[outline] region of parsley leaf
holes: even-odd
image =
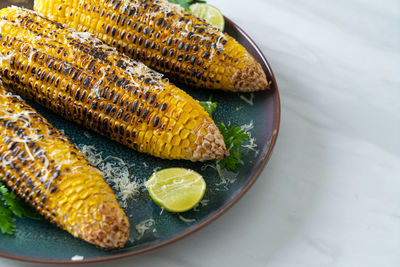
[[[37,212],[31,208],[20,199],[12,192],[10,192],[0,181],[0,229],[3,234],[13,234],[15,230],[15,224],[14,226],[15,219],[14,215],[21,218],[25,217],[37,220],[42,220],[41,216]]]
[[[3,202],[0,202],[0,230],[3,234],[7,234],[11,235],[14,233],[15,229],[15,224],[14,226],[15,219],[12,213],[8,208]]]
[[[243,142],[249,139],[249,135],[246,132],[242,127],[233,125],[229,130],[223,122],[219,122],[217,125],[220,131],[224,138],[226,146],[230,153],[230,155],[219,161],[220,168],[225,168],[230,171],[236,170],[238,164],[241,163],[242,154],[238,151],[243,144]]]
[[[205,110],[207,112],[212,116],[212,114],[216,111],[217,107],[217,102],[212,102],[211,99],[208,101],[199,101],[199,103]]]
[[[206,1],[202,0],[167,0],[171,3],[177,4],[181,6],[186,10],[189,10],[190,5],[197,3],[206,3]]]
[[[241,163],[242,154],[240,152],[236,151],[231,151],[229,156],[221,160],[220,160],[219,164],[221,168],[224,168],[230,171],[234,171],[237,169],[237,165],[240,163]]]
[[[30,207],[13,193],[14,192],[9,192],[8,194],[4,194],[0,196],[0,197],[8,207],[13,214],[21,218],[24,217],[37,220],[42,220],[42,218],[35,210]]]
[[[230,155],[221,160],[216,162],[222,169],[224,168],[230,171],[235,171],[238,164],[242,163],[241,159],[242,155],[239,150],[243,145],[245,141],[249,140],[250,137],[248,133],[246,128],[239,126],[233,125],[229,130],[223,122],[219,122],[217,125],[220,131],[224,138],[225,144],[230,153]],[[218,103],[216,102],[212,102],[211,95],[209,101],[199,101],[200,105],[211,115],[216,111]]]
[[[30,219],[41,221],[45,221],[41,215],[35,210],[29,206],[25,203],[20,200],[19,201],[21,206],[23,210],[23,216]]]
[[[21,218],[22,218],[23,214],[23,209],[20,205],[19,201],[14,193],[6,192],[8,193],[3,193],[0,197],[4,204],[7,205],[9,210],[15,215]],[[2,187],[4,187],[3,185]]]
[[[190,4],[191,6],[192,0],[167,0],[171,3],[177,4],[181,6],[186,10],[190,10],[189,9]]]
[[[8,193],[8,189],[0,182],[0,194],[3,194],[1,195],[6,194]]]

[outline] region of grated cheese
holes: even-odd
[[[83,44],[88,44],[99,49],[107,56],[107,60],[116,62],[119,59],[126,67],[124,71],[125,76],[129,76],[131,78],[125,77],[130,81],[130,85],[139,88],[144,94],[144,89],[135,81],[138,76],[142,74],[145,78],[149,78],[160,81],[159,82],[154,90],[161,91],[165,89],[165,85],[162,79],[164,75],[150,69],[142,63],[134,60],[120,53],[113,47],[108,46],[89,32],[79,32],[66,27],[65,30],[67,34],[66,38],[67,40],[71,39]],[[99,71],[101,72],[101,78],[99,78],[91,89],[89,95],[97,99],[101,99],[101,91],[108,83],[107,75],[108,75],[113,71],[111,66],[102,65]],[[0,24],[12,24],[20,28],[22,21],[15,20],[14,22],[2,20]],[[126,1],[123,6],[124,8],[135,7],[135,5]],[[0,63],[4,60],[9,61],[11,60],[7,57],[0,54]],[[45,42],[49,41],[48,37],[40,36],[41,41]],[[32,61],[32,55],[36,52],[33,48],[28,58]],[[174,6],[170,6],[168,2],[161,5],[171,9]],[[179,13],[179,9],[175,7],[173,11]],[[25,11],[32,14],[37,14],[33,11]],[[70,64],[66,63],[69,68],[74,67]],[[18,7],[14,7],[12,8],[18,9]]]
[[[1,138],[20,145],[20,147],[27,155],[32,162],[37,161],[41,169],[41,181],[48,184],[45,194],[50,190],[54,178],[52,169],[49,168],[50,159],[54,157],[55,154],[65,152],[61,148],[50,151],[40,148],[42,146],[37,146],[38,149],[33,149],[28,145],[36,142],[41,145],[46,145],[50,142],[59,142],[56,140],[66,140],[64,137],[60,136],[56,139],[48,138],[43,138],[49,136],[50,128],[40,132],[36,132],[34,127],[32,126],[38,114],[32,109],[25,109],[17,113],[8,107],[7,103],[12,103],[15,99],[22,101],[20,97],[8,92],[1,96],[0,103],[0,120],[7,128],[11,124],[24,130],[24,135],[9,135],[5,132],[0,134]],[[5,152],[0,161],[0,167],[11,166],[13,163],[19,156],[9,150]],[[61,160],[58,163],[59,171],[64,164],[70,164],[71,160],[74,163],[74,159],[69,159]]]
[[[84,42],[97,41],[98,39],[92,34],[88,32],[83,32],[73,31],[72,33],[71,31],[71,36],[76,39],[77,39],[82,42]]]
[[[90,138],[88,139],[92,138],[91,134],[89,132],[85,131],[84,132],[85,137]]]
[[[209,204],[209,200],[205,199],[201,200],[193,209],[193,211],[198,212],[202,206],[203,207],[204,207],[208,205]]]
[[[130,166],[120,158],[112,156],[109,156],[103,159],[102,152],[98,152],[95,146],[87,145],[82,145],[82,144],[78,146],[81,151],[88,159],[91,164],[99,168],[103,172],[105,180],[111,185],[116,192],[117,199],[118,199],[122,207],[126,208],[128,200],[135,200],[135,197],[139,194],[139,190],[142,186],[129,171]]]
[[[217,171],[220,181],[214,185],[217,185],[216,191],[225,191],[229,190],[228,185],[234,183],[237,179],[238,173],[231,172],[225,169],[222,169],[218,162],[214,163],[207,163],[202,165],[201,170],[204,171],[208,168],[211,168]],[[257,150],[256,138],[252,136],[251,131],[254,127],[254,121],[252,121],[248,124],[241,125],[241,127],[244,131],[250,138],[244,142],[241,148],[241,153],[245,155],[251,151],[255,152],[256,156],[259,152],[258,148]],[[244,165],[244,161],[240,160],[239,161],[240,164]],[[229,126],[232,125],[230,121],[226,124]],[[248,150],[244,151],[243,152],[243,148]]]
[[[238,111],[243,109],[245,107],[242,106],[240,106],[236,108],[235,111]]]
[[[158,12],[162,12],[167,17],[172,17],[176,15],[180,17],[184,17],[184,9],[178,4],[171,3],[166,0],[164,1],[156,1],[155,4],[159,7],[158,11],[149,10],[143,17],[143,23],[154,20],[157,16]],[[174,23],[173,27],[176,29],[185,29],[179,32],[182,39],[186,38],[191,33],[192,38],[198,39],[198,42],[213,42],[215,34],[211,31],[207,31],[202,34],[197,34],[193,25],[192,21],[179,20]],[[219,52],[220,53],[226,50],[222,42],[222,40],[227,38],[226,35],[215,26],[213,25],[208,25],[214,30],[218,32],[218,35],[224,37],[217,40],[215,45],[211,46],[210,56],[209,61]],[[125,0],[119,9],[121,12],[125,13],[129,9],[135,10],[141,5],[138,1],[134,2]]]
[[[202,165],[201,170],[204,171],[208,168],[211,168],[217,171],[218,177],[219,175],[220,180],[219,182],[215,184],[217,186],[216,191],[226,191],[228,190],[227,185],[228,183],[232,183],[236,181],[236,178],[232,179],[225,176],[224,172],[228,172],[226,170],[222,170],[218,162],[214,163],[209,163]],[[219,188],[219,186],[222,186],[222,188]]]
[[[84,258],[84,256],[76,255],[70,258],[72,259],[70,260],[75,261],[82,261]]]
[[[135,238],[135,240],[139,240],[144,236],[145,232],[151,229],[153,233],[157,231],[156,230],[155,227],[154,229],[155,223],[154,219],[148,219],[139,223],[135,226],[138,237]]]
[[[194,219],[190,219],[186,218],[179,214],[178,217],[179,219],[187,224],[191,224],[192,223],[197,221]]]
[[[252,121],[248,124],[244,124],[246,125],[241,126],[242,128],[249,137],[249,138],[246,142],[242,147],[248,149],[248,151],[253,151],[257,155],[259,151],[257,148],[256,139],[255,137],[252,137],[252,135],[250,131],[254,128],[254,121]]]
[[[246,98],[244,95],[240,95],[240,97],[243,101],[252,106],[254,105],[254,101],[255,97],[254,93],[250,93],[250,98]]]
[[[226,185],[228,179],[226,178],[225,177],[222,172],[222,170],[219,164],[216,164],[216,169],[220,178],[221,178],[221,182],[219,184],[215,184],[218,186],[219,185]]]
[[[11,58],[11,54],[6,56],[2,53],[0,51],[0,64],[3,64],[3,61],[9,62]]]
[[[162,169],[162,167],[158,166],[157,168],[156,166],[153,170],[153,174],[154,173]]]

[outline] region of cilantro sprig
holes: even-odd
[[[206,3],[206,1],[202,0],[167,0],[171,3],[177,4],[181,6],[186,10],[189,10],[190,5],[197,3]]]
[[[233,125],[229,128],[222,122],[218,122],[217,125],[220,131],[224,138],[225,144],[230,153],[227,157],[217,162],[222,169],[224,168],[230,171],[234,171],[237,169],[237,165],[241,163],[242,154],[240,153],[240,149],[243,145],[245,141],[246,141],[251,137],[247,134],[245,129],[240,126]],[[200,105],[212,116],[215,111],[216,111],[217,107],[217,102],[212,102],[210,97],[209,101],[199,101]]]
[[[6,234],[12,235],[15,231],[15,224],[16,216],[20,218],[25,217],[37,220],[43,220],[38,213],[28,206],[12,192],[10,192],[0,181],[0,229],[1,233]]]

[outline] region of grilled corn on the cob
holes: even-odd
[[[126,216],[119,206],[112,190],[104,180],[101,172],[91,166],[86,158],[56,129],[17,96],[13,95],[0,86],[0,176],[3,182],[17,194],[37,210],[47,219],[79,238],[104,248],[114,248],[123,247],[129,236],[129,223]]]
[[[108,44],[114,46],[120,51],[135,59],[140,60],[150,67],[167,74],[171,77],[185,83],[203,88],[228,90],[233,91],[255,91],[267,89],[269,84],[259,63],[236,40],[200,19],[186,12],[181,8],[164,0],[76,0],[72,1],[58,0],[35,0],[34,9],[52,19],[81,31],[91,32]]]
[[[0,78],[5,86],[52,109],[67,118],[142,152],[169,159],[207,160],[224,157],[227,152],[222,135],[208,114],[197,101],[162,77],[162,75],[149,69],[141,63],[131,60],[87,33],[80,33],[40,16],[36,12],[14,7],[0,10]]]

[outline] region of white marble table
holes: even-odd
[[[391,267],[400,266],[400,0],[338,0],[334,1],[302,0],[295,1],[233,0],[209,0],[248,32],[255,40],[268,58],[277,77],[282,100],[282,122],[279,140],[269,164],[256,184],[241,201],[218,220],[200,231],[176,243],[148,254],[113,262],[113,267],[134,266],[231,266],[271,266],[275,267],[298,266],[335,266]],[[0,259],[0,266],[38,266],[30,264]],[[97,266],[111,266],[107,263]]]

